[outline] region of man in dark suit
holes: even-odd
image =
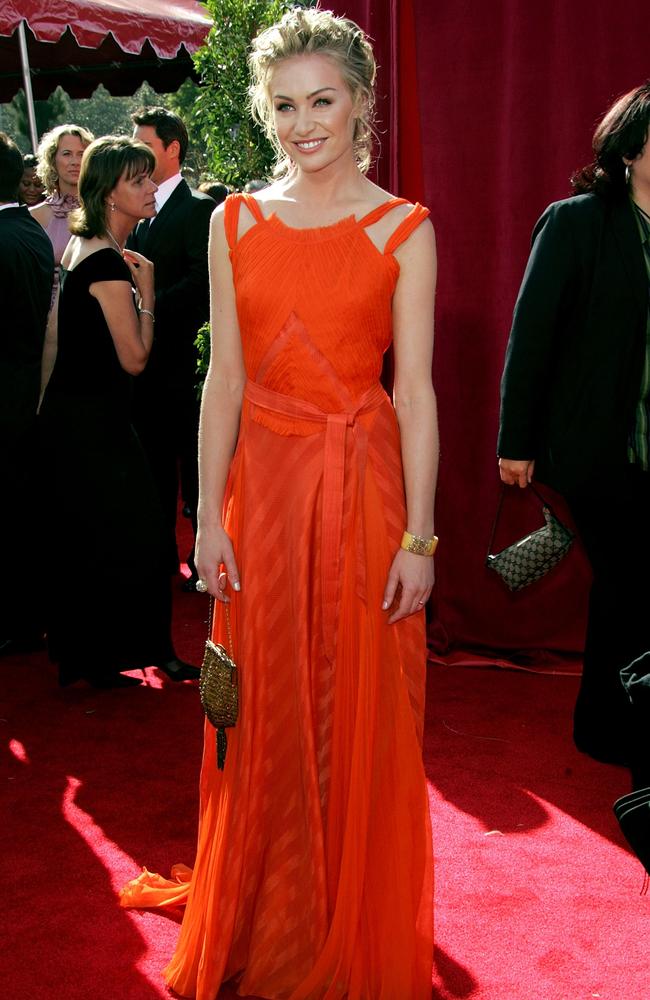
[[[18,188],[23,175],[23,158],[17,146],[4,133],[0,133],[0,314],[2,318],[0,341],[0,462],[3,472],[3,483],[0,492],[0,531],[3,544],[0,593],[0,652],[7,653],[30,647],[42,637],[42,623],[40,619],[38,571],[41,561],[36,540],[38,517],[36,511],[38,462],[35,445],[35,427],[40,388],[41,357],[53,282],[54,262],[52,245],[44,230],[31,216],[26,206],[19,206]]]
[[[191,190],[179,172],[189,143],[186,127],[178,116],[161,107],[138,110],[133,116],[134,136],[151,148],[157,160],[153,178],[158,186],[156,218],[139,222],[127,245],[153,261],[155,270],[155,340],[147,368],[138,379],[135,391],[134,423],[149,459],[159,491],[168,530],[170,574],[177,571],[179,562],[175,531],[179,483],[179,463],[186,471],[184,478],[184,498],[195,518],[198,493],[197,446],[199,406],[196,393],[196,334],[209,317],[208,244],[210,218],[216,204],[205,194]]]
[[[615,763],[630,761],[631,706],[618,672],[650,649],[650,516],[650,141],[650,83],[620,98],[603,119],[594,136],[595,161],[573,177],[575,197],[550,205],[535,227],[532,250],[515,309],[502,384],[501,422],[498,447],[502,481],[525,488],[533,474],[565,496],[593,570],[582,680],[574,716],[574,737],[577,747],[597,759]]]

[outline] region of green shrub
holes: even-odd
[[[192,116],[193,131],[198,132],[206,158],[208,171],[211,176],[239,190],[250,180],[267,178],[271,173],[275,157],[271,146],[261,129],[253,122],[248,109],[248,74],[247,57],[251,42],[258,32],[278,20],[286,10],[296,6],[308,7],[316,5],[314,0],[207,0],[206,5],[214,23],[203,46],[193,57],[201,79]],[[199,332],[195,342],[198,354],[197,372],[201,379],[198,388],[200,394],[208,365],[210,332],[207,323]]]
[[[251,41],[260,30],[278,20],[289,7],[313,5],[306,3],[298,4],[293,0],[207,0],[207,6],[214,22],[205,44],[193,57],[201,78],[201,89],[195,105],[195,119],[202,137],[211,173],[220,180],[240,190],[248,180],[267,177],[271,170],[274,158],[272,148],[261,130],[251,119],[247,105],[248,72],[246,60]]]

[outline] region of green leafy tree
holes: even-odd
[[[183,171],[192,185],[197,183],[206,165],[206,158],[197,128],[193,123],[195,106],[199,89],[197,84],[188,78],[175,93],[167,94],[157,93],[147,82],[143,83],[133,96],[113,97],[101,84],[89,99],[69,100],[71,120],[88,128],[97,136],[112,134],[131,134],[133,127],[130,115],[141,107],[162,106],[178,114],[187,123],[190,140]]]
[[[252,39],[261,30],[277,21],[287,9],[296,6],[315,6],[310,0],[300,3],[295,0],[207,0],[207,6],[214,22],[205,44],[193,57],[201,78],[201,87],[196,99],[194,116],[207,154],[208,167],[215,177],[239,189],[250,179],[267,177],[272,169],[274,153],[265,135],[249,116],[247,92],[249,79],[247,57]]]
[[[65,121],[70,99],[59,86],[47,100],[39,100],[34,102],[34,107],[37,131],[39,137],[50,128]],[[23,152],[31,151],[31,142],[27,109],[27,104],[24,90],[20,89],[8,106],[7,110],[8,118],[11,123],[10,130],[15,140]]]
[[[88,129],[97,137],[110,134],[130,134],[132,130],[131,113],[141,106],[161,105],[176,110],[186,119],[190,119],[197,86],[188,80],[175,95],[159,94],[145,81],[133,96],[112,96],[101,83],[89,98],[72,99],[59,86],[48,100],[35,102],[36,121],[39,138],[52,127],[67,123],[80,125]],[[0,126],[14,137],[23,151],[31,149],[24,92],[21,90],[9,104],[0,106]],[[191,137],[191,149],[196,150],[201,166],[205,158],[200,149],[198,133]],[[185,93],[188,85],[195,90]]]
[[[157,93],[145,82],[133,96],[121,97],[112,96],[102,84],[98,86],[90,98],[69,99],[71,121],[88,129],[96,136],[116,134],[130,134],[132,130],[130,115],[135,109],[143,104],[165,104],[165,98]]]
[[[264,179],[271,174],[275,158],[274,150],[263,132],[252,119],[248,107],[248,91],[249,77],[247,58],[252,40],[260,30],[276,22],[286,10],[296,6],[309,7],[316,6],[316,0],[207,0],[206,4],[214,22],[205,44],[194,56],[194,61],[201,78],[201,85],[195,96],[192,120],[206,153],[207,167],[212,176],[240,190],[251,179]],[[200,330],[195,343],[198,355],[197,370],[199,381],[197,390],[200,395],[209,360],[209,328],[207,324]]]
[[[185,177],[192,186],[197,186],[203,175],[208,172],[208,160],[195,114],[196,105],[201,93],[201,87],[191,79],[187,79],[175,93],[165,95],[164,106],[178,115],[188,127],[189,143],[183,170]]]

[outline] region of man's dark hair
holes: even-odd
[[[626,193],[625,159],[632,160],[639,156],[649,138],[650,122],[650,80],[645,83],[620,97],[609,109],[597,127],[593,139],[594,161],[573,175],[572,186],[576,194],[593,192],[607,198]]]
[[[221,204],[231,192],[231,189],[225,184],[219,181],[213,180],[206,180],[199,184],[198,190],[203,193],[208,194],[215,201],[217,205]]]
[[[135,126],[149,126],[154,128],[157,136],[161,141],[165,149],[175,140],[179,142],[179,164],[183,164],[186,154],[189,140],[186,126],[180,117],[164,108],[160,107],[141,108],[130,116]]]
[[[0,132],[0,202],[9,202],[18,201],[18,189],[24,171],[22,154],[13,140],[5,132]]]

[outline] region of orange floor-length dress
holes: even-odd
[[[399,433],[394,410],[379,382],[383,355],[392,340],[392,298],[400,268],[393,253],[429,213],[418,204],[397,224],[382,254],[365,231],[404,200],[394,198],[358,221],[353,216],[325,228],[295,229],[263,213],[253,196],[232,195],[226,201],[225,218],[247,376],[240,433],[227,488],[226,521],[240,569],[242,589],[231,600],[233,635],[240,682],[240,720],[229,734],[225,770],[216,769],[214,730],[206,723],[197,854],[193,873],[179,865],[170,881],[145,871],[122,892],[124,906],[186,908],[176,952],[165,973],[169,985],[182,996],[215,1000],[221,983],[235,977],[240,995],[301,1000],[430,1000],[433,943],[431,830],[421,750],[425,672],[425,624],[423,611],[390,626],[381,605],[388,570],[406,524]],[[255,222],[238,240],[239,213],[244,204]],[[221,605],[214,637],[227,645]]]

